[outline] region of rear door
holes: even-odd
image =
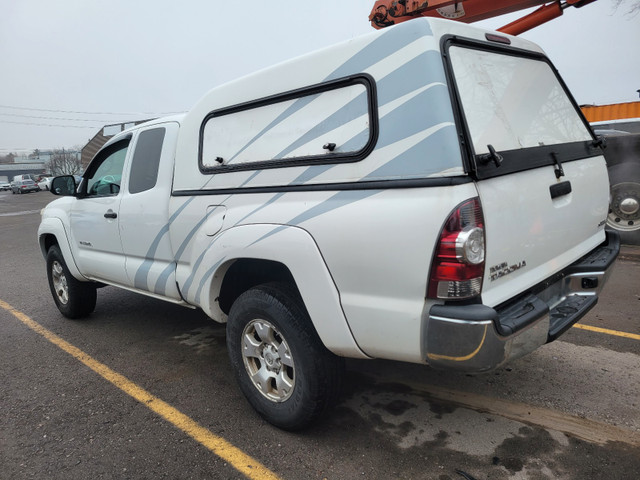
[[[169,235],[169,208],[176,141],[179,127],[175,122],[154,125],[138,131],[133,150],[128,184],[124,189],[119,211],[120,233],[125,259],[129,285],[134,288],[177,300],[181,299],[175,279],[176,266]]]
[[[486,266],[482,293],[483,303],[494,306],[549,277],[582,256],[604,240],[604,222],[607,216],[608,194],[608,180],[605,161],[600,148],[595,145],[592,133],[553,67],[543,55],[474,41],[450,40],[447,46],[448,68],[454,80],[454,96],[457,104],[468,169],[475,177],[485,218],[486,250]]]

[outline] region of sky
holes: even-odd
[[[281,2],[246,0],[239,2],[144,0],[0,0],[0,156],[7,153],[83,146],[106,124],[132,121],[186,111],[211,88],[257,70],[329,45],[373,31],[367,18],[375,0],[336,0]],[[539,44],[557,67],[579,104],[601,104],[637,101],[640,87],[640,14],[631,15],[627,13],[637,1],[626,0],[615,10],[613,0],[599,0],[580,9],[568,8],[562,17],[520,36]],[[514,14],[475,23],[483,28],[496,29],[518,17]]]

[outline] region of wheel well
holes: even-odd
[[[290,284],[297,290],[294,278],[289,270],[284,264],[273,261],[258,259],[239,259],[232,264],[227,271],[221,286],[218,300],[220,308],[225,314],[228,314],[233,303],[242,293],[255,286],[266,283],[273,282],[284,282]]]
[[[52,246],[57,245],[58,245],[58,243],[56,236],[51,234],[46,234],[41,241],[41,243],[43,250],[43,252],[46,256],[46,254]]]

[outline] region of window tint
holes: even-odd
[[[138,138],[132,161],[131,174],[129,184],[129,192],[133,194],[145,191],[152,188],[156,185],[160,159],[165,132],[165,128],[157,128],[141,132]]]
[[[87,179],[87,196],[106,196],[117,195],[119,192],[127,149],[128,142],[121,147],[115,150],[105,156],[95,170],[90,175]]]

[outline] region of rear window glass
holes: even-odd
[[[591,135],[557,77],[549,64],[541,60],[458,46],[451,46],[449,53],[461,102],[476,154],[487,153],[489,143],[497,150],[509,150],[591,140]]]

